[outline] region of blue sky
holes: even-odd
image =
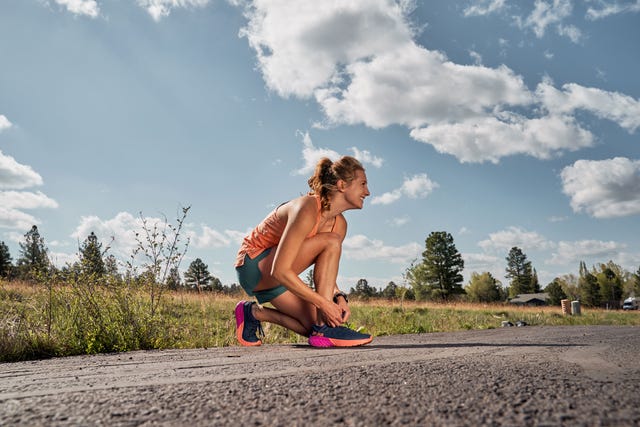
[[[111,253],[126,260],[133,247],[132,232],[140,228],[140,212],[148,219],[175,218],[181,206],[191,206],[185,233],[192,239],[182,268],[199,256],[226,285],[236,281],[233,263],[240,238],[276,205],[307,191],[306,180],[319,156],[356,155],[366,166],[371,194],[362,211],[351,211],[338,284],[346,291],[362,278],[381,288],[391,280],[403,284],[402,273],[422,252],[430,231],[449,231],[465,261],[465,283],[472,272],[488,271],[503,282],[509,248],[520,246],[536,269],[543,287],[558,275],[577,273],[580,260],[590,265],[611,260],[633,272],[640,266],[640,55],[640,0],[435,1],[429,2],[367,0],[347,1],[95,0],[4,0],[0,5],[0,239],[8,244],[15,262],[23,235],[36,223],[55,263],[60,266],[75,260],[78,244],[93,230],[104,245],[114,236]]]

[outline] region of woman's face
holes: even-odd
[[[345,186],[344,194],[345,198],[354,209],[362,209],[364,203],[364,199],[370,195],[366,176],[365,172],[361,170],[357,170],[355,173],[355,178]]]

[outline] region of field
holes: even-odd
[[[160,297],[155,294],[153,301],[149,290],[128,288],[120,286],[109,287],[31,284],[11,282],[0,282],[0,362],[95,353],[151,349],[203,348],[236,345],[233,307],[242,296],[231,296],[212,293],[174,292],[164,291]],[[640,311],[629,312],[583,308],[580,316],[563,315],[560,307],[516,307],[506,304],[474,304],[462,303],[440,304],[405,301],[372,300],[351,302],[352,315],[349,326],[377,336],[397,334],[442,332],[500,327],[503,321],[517,322],[522,321],[531,326],[580,325],[640,325]],[[306,339],[275,325],[265,324],[265,343],[306,343]]]

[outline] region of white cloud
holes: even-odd
[[[522,77],[504,65],[494,68],[477,65],[459,65],[450,61],[440,52],[427,50],[413,41],[414,34],[402,7],[387,1],[315,2],[302,0],[292,3],[258,1],[247,13],[249,22],[242,32],[257,53],[259,66],[268,87],[283,97],[315,98],[325,114],[325,126],[362,124],[375,129],[393,125],[405,125],[414,139],[433,145],[438,151],[456,156],[462,162],[498,162],[502,157],[522,154],[544,159],[593,145],[594,137],[573,115],[577,109],[586,110],[601,118],[611,120],[633,132],[638,126],[638,101],[622,94],[568,84],[558,91],[545,79],[533,93],[526,87]],[[565,35],[578,38],[578,30],[562,23],[571,13],[571,3],[567,0],[548,2],[537,0],[534,12],[521,24],[542,34],[551,24]],[[307,147],[304,154],[305,165],[295,173],[308,174],[319,157],[338,153]],[[478,2],[469,7],[502,8],[507,2]],[[386,195],[387,202],[398,198],[397,192]]]
[[[170,14],[172,9],[180,8],[203,7],[209,4],[210,0],[137,0],[138,5],[147,10],[147,11],[155,21],[159,21]]]
[[[372,204],[390,204],[398,200],[403,196],[415,199],[427,197],[432,191],[439,187],[439,184],[430,180],[427,174],[418,174],[405,179],[401,187],[392,191],[373,198]]]
[[[298,169],[291,172],[295,175],[309,175],[313,173],[317,164],[320,159],[325,157],[335,161],[343,156],[339,153],[330,149],[315,147],[308,132],[303,133],[298,130],[298,135],[302,136],[303,146],[302,156],[304,161],[304,165]],[[369,164],[378,168],[383,164],[383,159],[375,156],[366,150],[361,150],[356,147],[350,147],[354,157],[360,161],[365,167]]]
[[[70,12],[76,15],[83,15],[88,16],[92,18],[96,18],[100,12],[99,7],[96,0],[55,0],[56,3],[65,7]]]
[[[506,0],[476,0],[471,2],[472,4],[465,8],[463,12],[465,16],[480,16],[487,15],[493,13],[498,12],[504,9],[506,5]]]
[[[32,193],[34,192],[4,191],[0,191],[0,206],[10,209],[25,209],[48,208],[57,208],[58,206],[57,202],[40,192]]]
[[[1,114],[0,115],[0,132],[11,127],[12,127],[12,123],[7,119],[7,117]]]
[[[190,240],[190,244],[199,249],[208,249],[224,247],[229,247],[231,243],[236,241],[233,232],[226,231],[222,233],[205,225],[201,225],[201,231],[190,229],[186,231],[186,235]]]
[[[593,259],[597,259],[602,262],[606,259],[611,259],[615,258],[626,248],[625,244],[612,241],[583,240],[572,242],[562,241],[558,242],[556,249],[549,260],[545,261],[548,264],[553,264],[564,265],[573,263],[577,264],[581,261]]]
[[[571,198],[571,206],[575,212],[584,212],[596,218],[605,218],[620,217],[640,214],[640,160],[633,160],[621,157],[599,161],[583,160],[578,160],[573,165],[565,167],[561,173],[563,192]]]
[[[399,264],[408,264],[422,253],[422,246],[414,242],[399,247],[387,246],[380,240],[372,240],[363,235],[354,235],[356,236],[346,238],[343,243],[343,249],[345,257],[349,259],[362,260],[383,260]]]
[[[383,0],[324,1],[304,0],[293,1],[253,1],[252,8],[247,9],[248,24],[241,32],[258,55],[258,62],[267,86],[283,97],[294,96],[307,98],[316,90],[330,82],[339,83],[343,77],[339,71],[342,64],[350,64],[393,49],[411,39],[411,30],[405,22],[401,5]]]
[[[569,37],[572,41],[577,42],[581,36],[580,30],[573,26],[565,26],[561,24],[565,19],[571,16],[572,10],[572,5],[570,0],[553,0],[551,3],[543,0],[535,0],[534,9],[529,16],[522,20],[517,21],[522,28],[531,28],[538,38],[542,38],[548,26],[555,25],[559,34]]]
[[[4,228],[22,230],[29,230],[32,226],[40,223],[35,217],[19,210],[2,206],[0,206],[0,228]]]
[[[440,53],[427,50],[410,42],[400,45],[393,50],[379,54],[369,60],[349,64],[346,69],[350,77],[350,83],[345,89],[334,87],[317,89],[316,98],[321,105],[329,121],[336,124],[363,124],[372,128],[380,128],[395,124],[401,124],[413,128],[435,123],[447,123],[485,116],[501,105],[528,105],[532,100],[531,94],[525,86],[521,77],[516,75],[506,65],[494,69],[482,66],[458,65],[449,61]]]
[[[543,236],[538,233],[525,230],[515,226],[511,226],[504,230],[489,234],[489,239],[478,242],[478,245],[486,251],[508,251],[513,247],[519,247],[525,251],[532,250],[546,250],[554,247],[554,243],[548,240]]]
[[[360,150],[356,147],[351,147],[352,152],[354,157],[359,160],[363,164],[370,164],[376,168],[380,168],[384,161],[382,158],[372,155],[369,151],[365,150]]]
[[[410,217],[406,215],[405,216],[393,218],[389,221],[389,224],[393,227],[401,227],[405,225],[410,222]]]
[[[570,114],[579,109],[588,111],[600,118],[611,120],[632,133],[640,127],[640,101],[626,95],[615,92],[610,92],[595,88],[589,88],[573,83],[563,85],[561,91],[553,87],[549,81],[545,80],[538,85],[536,93],[542,105],[553,114]]]
[[[33,216],[22,211],[23,209],[58,208],[57,202],[40,192],[15,191],[43,184],[42,177],[30,167],[19,163],[13,157],[3,154],[0,150],[0,228],[19,229],[28,229],[35,224],[39,224],[38,219]],[[12,191],[1,191],[5,189]]]
[[[431,144],[439,152],[453,155],[461,161],[473,163],[488,161],[496,163],[503,157],[519,154],[525,154],[542,159],[547,159],[566,151],[572,151],[593,145],[593,135],[581,127],[571,115],[553,115],[532,119],[512,114],[499,117],[487,117],[460,121],[456,123],[444,123],[412,130],[410,135],[416,140]]]
[[[596,0],[597,6],[588,8],[586,15],[588,19],[595,20],[605,18],[609,16],[624,13],[635,13],[640,12],[640,0],[630,1],[614,1]]]
[[[82,243],[90,233],[94,232],[104,247],[109,243],[110,249],[109,253],[122,260],[129,260],[137,246],[136,237],[137,232],[144,243],[144,227],[142,218],[127,212],[120,212],[114,218],[104,220],[96,216],[82,217],[79,224],[70,236]],[[179,249],[183,249],[183,246],[189,238],[189,246],[199,249],[211,249],[231,246],[235,244],[239,244],[248,231],[237,231],[227,230],[220,232],[202,224],[199,228],[192,224],[185,224],[181,232],[181,241]],[[157,225],[159,231],[163,230],[165,226],[165,219],[154,217],[144,217],[149,231]],[[167,233],[171,234],[171,230],[167,229]],[[170,218],[166,221],[171,223]]]
[[[0,189],[21,189],[39,185],[42,185],[42,177],[29,166],[18,163],[13,157],[4,154],[0,150]]]

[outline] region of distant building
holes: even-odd
[[[525,306],[540,306],[547,305],[547,301],[549,297],[548,293],[537,293],[533,294],[520,294],[508,301],[513,304]]]

